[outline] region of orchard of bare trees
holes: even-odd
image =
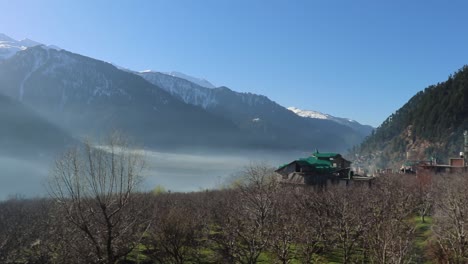
[[[128,149],[125,141],[113,135],[103,148],[97,148],[88,143],[71,150],[56,162],[49,184],[50,197],[38,199],[11,198],[0,203],[0,263],[172,263],[176,264],[189,263],[448,263],[468,263],[468,238],[466,233],[468,220],[468,175],[386,175],[378,177],[371,185],[358,183],[329,185],[321,188],[281,184],[272,169],[263,165],[256,165],[246,168],[237,184],[231,188],[190,193],[144,193],[139,188],[144,163],[141,155]]]

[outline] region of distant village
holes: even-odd
[[[464,131],[464,144],[463,151],[460,152],[458,157],[453,157],[449,158],[448,163],[440,163],[436,158],[432,158],[428,160],[418,160],[414,152],[410,150],[406,154],[406,161],[402,165],[399,171],[402,173],[408,173],[412,174],[420,172],[425,172],[429,171],[435,173],[448,173],[467,172],[468,164],[468,131]]]
[[[468,172],[468,130],[463,133],[464,139],[463,151],[460,152],[458,157],[453,157],[449,158],[448,163],[442,163],[433,157],[428,160],[421,160],[417,159],[414,151],[407,151],[406,155],[406,159],[399,169],[388,168],[376,170],[370,176],[366,171],[359,167],[354,168],[351,166],[352,162],[347,160],[339,153],[322,153],[317,151],[308,157],[295,160],[279,167],[276,171],[281,177],[282,183],[287,184],[323,186],[330,184],[338,184],[343,183],[347,185],[351,183],[364,182],[371,184],[373,179],[378,175],[391,173],[414,174],[425,172],[440,173],[447,173]]]

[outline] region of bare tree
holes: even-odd
[[[269,249],[276,258],[278,263],[286,264],[290,263],[295,257],[297,251],[296,249],[297,238],[303,230],[300,230],[301,226],[299,217],[300,213],[300,207],[296,206],[295,194],[295,190],[294,186],[281,186],[276,193],[274,206],[275,205],[271,227],[272,231],[269,245]]]
[[[414,260],[412,254],[412,248],[414,240],[416,227],[414,223],[410,220],[419,205],[419,202],[416,196],[418,195],[413,187],[416,187],[408,176],[394,175],[381,176],[369,191],[366,206],[371,207],[367,220],[369,226],[364,235],[363,248],[366,248],[365,254],[369,261],[373,263],[412,263]]]
[[[425,217],[431,213],[433,207],[434,201],[434,194],[433,176],[430,172],[426,171],[421,171],[423,172],[418,173],[416,177],[416,182],[418,206],[418,212],[420,216],[423,223],[425,223]]]
[[[137,190],[142,178],[141,174],[144,167],[144,160],[141,154],[131,149],[125,139],[117,133],[113,133],[101,146],[87,142],[82,146],[76,147],[64,154],[62,158],[57,160],[49,184],[50,195],[54,199],[69,223],[70,223],[84,242],[74,248],[87,263],[115,263],[129,254],[139,242],[144,232],[149,225],[149,221],[144,213],[143,203],[138,200]]]
[[[148,246],[146,251],[149,257],[157,262],[162,264],[167,263],[179,264],[188,263],[195,263],[199,262],[201,248],[208,229],[204,220],[204,215],[200,213],[196,197],[185,194],[164,194],[157,197],[158,199],[156,209],[158,213],[155,217],[154,223],[149,230],[147,238],[145,240]]]
[[[52,226],[55,226],[55,220],[51,221],[51,213],[53,209],[51,201],[46,199],[25,199],[16,197],[0,203],[0,263],[51,263],[59,258],[58,253],[53,249],[60,247],[62,240],[57,238],[57,233]],[[59,255],[66,255],[66,250]]]
[[[28,201],[18,197],[16,197],[0,203],[0,263],[11,263],[22,257],[22,249],[29,246],[32,241],[27,237],[29,237],[27,233],[29,231],[28,224],[33,223],[29,210]]]
[[[330,233],[332,221],[331,221],[330,217],[332,213],[332,208],[328,203],[328,199],[324,192],[315,190],[312,188],[303,188],[295,195],[297,200],[296,209],[298,219],[299,231],[296,241],[297,241],[298,255],[303,263],[316,263],[320,260],[317,259],[318,254],[323,252],[327,249],[328,245],[332,244],[333,237]]]
[[[361,257],[358,251],[362,243],[363,236],[369,226],[367,217],[369,213],[369,208],[367,200],[367,196],[368,186],[331,186],[321,194],[326,198],[325,204],[330,207],[328,218],[331,223],[330,228],[326,231],[334,241],[337,248],[342,255],[342,263],[351,263],[359,261],[353,258],[357,256]]]
[[[259,164],[248,167],[243,174],[243,177],[237,189],[229,192],[222,204],[215,212],[217,221],[215,233],[211,238],[217,245],[218,250],[224,258],[224,261],[230,263],[243,263],[250,264],[257,263],[259,257],[267,248],[272,232],[272,226],[275,207],[275,198],[278,187],[277,177],[273,170],[267,166]]]
[[[464,175],[444,175],[443,179],[439,179],[437,183],[437,197],[435,200],[433,231],[437,242],[437,253],[435,257],[441,262],[452,263],[468,263],[468,240],[467,236],[468,224],[468,178]]]

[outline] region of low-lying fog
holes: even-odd
[[[257,151],[230,153],[203,154],[169,153],[145,150],[146,166],[145,179],[143,186],[144,190],[151,190],[157,186],[162,186],[167,190],[175,192],[185,192],[216,188],[224,184],[234,175],[250,164],[262,162],[268,165],[275,167],[300,157],[307,155],[307,153],[291,152],[275,152]],[[23,160],[0,156],[0,200],[15,195],[30,197],[47,195],[45,187],[49,173],[53,164],[53,160]]]
[[[0,201],[10,196],[17,195],[28,197],[42,195],[46,194],[44,186],[52,164],[50,160],[35,161],[23,159],[13,158],[6,156],[0,156]]]
[[[256,152],[232,154],[205,154],[201,155],[187,154],[176,154],[156,152],[146,152],[146,158],[149,164],[145,183],[149,186],[163,185],[167,190],[176,191],[195,191],[203,189],[209,189],[218,187],[223,184],[231,177],[242,170],[247,166],[254,163],[265,163],[268,165],[276,167],[292,159],[298,158],[297,153],[274,153]]]

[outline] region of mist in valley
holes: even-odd
[[[217,188],[227,185],[246,167],[253,164],[261,163],[269,166],[276,167],[304,155],[299,152],[278,152],[256,151],[247,151],[228,153],[210,153],[205,151],[204,154],[170,153],[151,151],[145,151],[145,157],[148,163],[145,180],[145,188],[153,188],[158,185],[163,186],[166,190],[186,192]]]
[[[286,152],[273,152],[264,150],[254,151],[236,151],[225,152],[205,150],[195,153],[189,151],[173,153],[146,149],[142,151],[146,163],[143,178],[142,191],[150,191],[161,185],[165,190],[173,192],[187,192],[218,188],[228,185],[245,167],[253,164],[260,163],[275,167],[308,154],[290,151]],[[0,160],[0,166],[2,170],[0,189],[0,201],[13,196],[28,197],[37,197],[47,196],[47,181],[54,165],[55,157],[29,158],[21,158],[5,155],[1,155]]]
[[[1,177],[0,188],[0,200],[3,200],[13,196],[28,197],[42,196],[46,194],[45,184],[51,168],[52,162],[50,159],[38,160],[25,159],[3,155],[0,158]]]

